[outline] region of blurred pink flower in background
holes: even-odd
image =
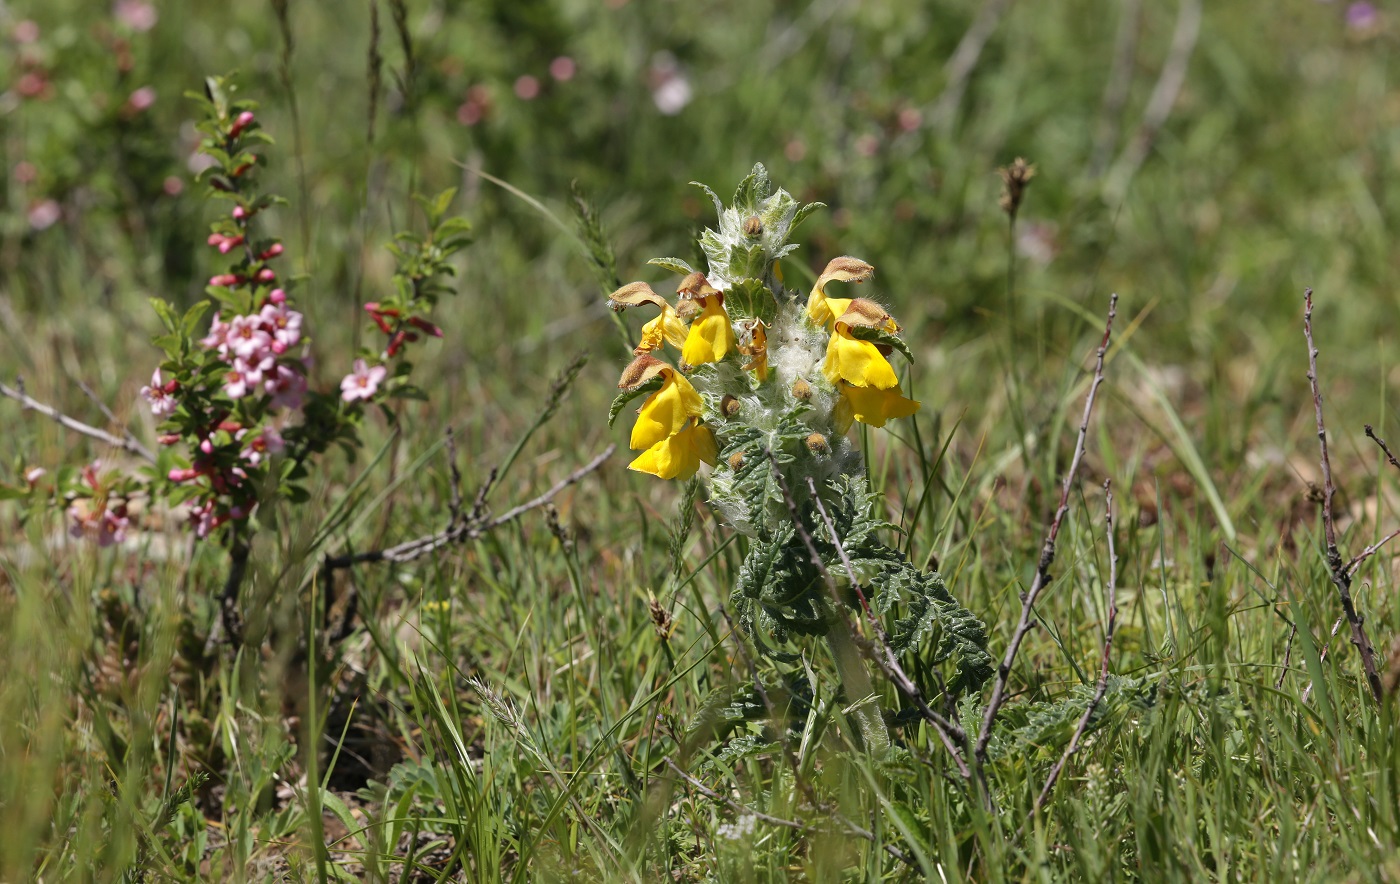
[[[23,20],[15,24],[12,33],[13,39],[20,44],[31,44],[37,42],[40,36],[40,28],[33,20]]]
[[[41,200],[31,205],[26,216],[31,229],[37,232],[51,227],[61,219],[62,211],[58,202],[50,198]]]
[[[649,73],[649,79],[654,104],[661,113],[670,116],[678,114],[693,99],[693,89],[674,55],[668,52],[662,51],[653,56]]]
[[[1348,31],[1354,36],[1365,37],[1373,36],[1379,29],[1380,23],[1380,12],[1374,4],[1365,0],[1348,5],[1345,16]]]
[[[541,89],[539,80],[535,77],[530,75],[521,75],[514,83],[514,91],[517,97],[523,100],[529,101],[535,99],[539,94]]]
[[[117,0],[114,6],[114,16],[123,24],[138,32],[145,32],[151,30],[158,21],[158,13],[153,4],[142,0]]]
[[[550,75],[557,81],[562,82],[566,82],[572,79],[576,72],[576,64],[572,58],[568,56],[559,56],[552,61],[549,67]]]
[[[156,92],[151,86],[144,86],[134,91],[128,98],[126,105],[131,112],[139,113],[149,109],[156,101]]]

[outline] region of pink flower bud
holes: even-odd
[[[443,338],[443,332],[441,328],[426,320],[418,317],[412,317],[407,321],[420,330],[434,337]]]
[[[184,483],[195,478],[200,474],[196,470],[191,468],[181,469],[177,468],[169,471],[168,476],[169,480],[176,483]]]
[[[209,284],[213,286],[224,287],[231,287],[236,285],[241,281],[239,276],[232,274],[220,274],[210,278]]]
[[[211,246],[218,246],[224,239],[223,234],[213,233],[207,238],[207,244]]]
[[[363,305],[365,310],[370,313],[378,313],[380,309],[380,306],[378,302],[367,302]]]
[[[206,454],[212,454],[214,449],[211,441],[206,438],[199,443],[199,450]]]
[[[275,272],[269,268],[264,268],[258,272],[256,277],[258,281],[266,283],[274,281],[276,277]]]
[[[280,289],[274,289],[269,295],[268,299],[271,304],[281,306],[286,300],[286,295],[285,291],[279,288]]]
[[[171,433],[167,434],[164,434],[158,437],[159,443],[164,446],[169,446],[175,444],[180,441],[181,436],[177,433]]]
[[[236,137],[254,121],[255,116],[252,112],[246,111],[238,115],[230,129],[229,134],[230,137]]]
[[[232,211],[232,217],[236,220],[241,220],[247,217],[248,213],[242,206],[235,206]]]
[[[167,395],[172,394],[179,388],[179,384],[176,379],[172,379],[164,384],[163,388],[162,388]]]
[[[283,355],[288,347],[280,340],[274,339],[269,348],[277,355]]]
[[[284,250],[282,243],[274,243],[258,257],[262,260],[266,260],[280,256]]]

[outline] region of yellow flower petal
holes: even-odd
[[[719,296],[708,296],[702,299],[702,313],[692,324],[684,345],[681,360],[684,366],[692,366],[721,361],[728,353],[736,348],[736,342],[730,320]]]
[[[666,365],[661,373],[664,380],[661,388],[646,399],[641,408],[631,434],[630,447],[635,450],[650,448],[661,441],[682,431],[691,418],[699,417],[703,412],[703,403],[698,393],[688,380]]]
[[[828,381],[834,385],[843,380],[860,387],[871,387],[884,390],[897,386],[898,382],[891,365],[873,343],[853,338],[848,327],[839,324],[829,340],[823,371]]]
[[[921,404],[903,396],[898,386],[891,389],[879,389],[842,384],[840,389],[841,399],[833,415],[833,420],[843,434],[849,427],[851,421],[847,417],[843,428],[840,419],[847,414],[853,419],[875,427],[882,427],[888,419],[907,417],[917,412]]]
[[[641,332],[642,336],[635,353],[660,349],[664,341],[679,349],[684,347],[687,336],[687,329],[674,309],[668,303],[663,303],[660,314],[655,318],[642,326]]]
[[[815,324],[831,329],[834,321],[845,312],[852,299],[828,299],[823,289],[828,282],[852,282],[859,283],[869,278],[874,272],[874,268],[866,262],[851,257],[843,256],[831,260],[828,264],[812,289],[807,306],[807,315]]]
[[[629,464],[629,469],[654,475],[663,479],[678,479],[686,480],[694,476],[701,461],[713,465],[717,458],[717,449],[713,434],[707,427],[693,424],[681,432],[660,441],[646,450]]]

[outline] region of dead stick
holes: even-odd
[[[130,438],[122,438],[67,416],[55,408],[32,398],[22,391],[0,382],[0,394],[17,402],[25,409],[35,411],[48,417],[70,430],[100,441],[138,456],[152,463],[156,461],[155,455],[137,440]]]
[[[1105,481],[1106,503],[1106,528],[1109,562],[1109,573],[1106,591],[1108,607],[1108,621],[1106,629],[1099,677],[1095,693],[1079,721],[1071,740],[1049,774],[1046,782],[1035,803],[1032,816],[1040,812],[1048,800],[1064,767],[1076,751],[1094,713],[1106,693],[1109,673],[1110,655],[1117,618],[1116,596],[1117,560],[1114,535],[1113,500],[1110,481]]]
[[[985,762],[995,720],[1007,697],[1007,683],[1019,649],[1032,624],[1034,605],[1050,579],[1050,569],[1055,557],[1058,534],[1069,507],[1071,491],[1084,456],[1089,423],[1098,390],[1104,379],[1104,360],[1110,341],[1118,296],[1114,294],[1111,298],[1103,335],[1096,353],[1095,372],[1086,399],[1073,456],[1063,481],[1060,502],[1047,534],[1041,553],[1035,577],[1029,591],[1023,596],[1021,614],[1006,653],[999,667],[974,752],[979,778],[985,790]],[[991,801],[989,791],[985,800]]]
[[[1331,470],[1323,411],[1323,402],[1318,380],[1317,365],[1318,351],[1314,343],[1311,322],[1313,305],[1311,288],[1305,291],[1304,333],[1308,349],[1309,370],[1308,375],[1314,404],[1317,431],[1321,452],[1321,466],[1324,482],[1323,519],[1326,544],[1326,559],[1331,578],[1338,591],[1344,614],[1351,628],[1352,642],[1358,649],[1369,686],[1375,700],[1381,702],[1382,688],[1375,661],[1375,653],[1364,627],[1363,621],[1355,609],[1351,593],[1351,577],[1338,549],[1333,508],[1335,488]]]

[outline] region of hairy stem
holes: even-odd
[[[855,721],[866,751],[872,755],[883,755],[890,748],[890,738],[882,718],[870,678],[851,633],[852,626],[844,616],[826,634],[828,647],[832,654],[849,708],[849,714]]]

